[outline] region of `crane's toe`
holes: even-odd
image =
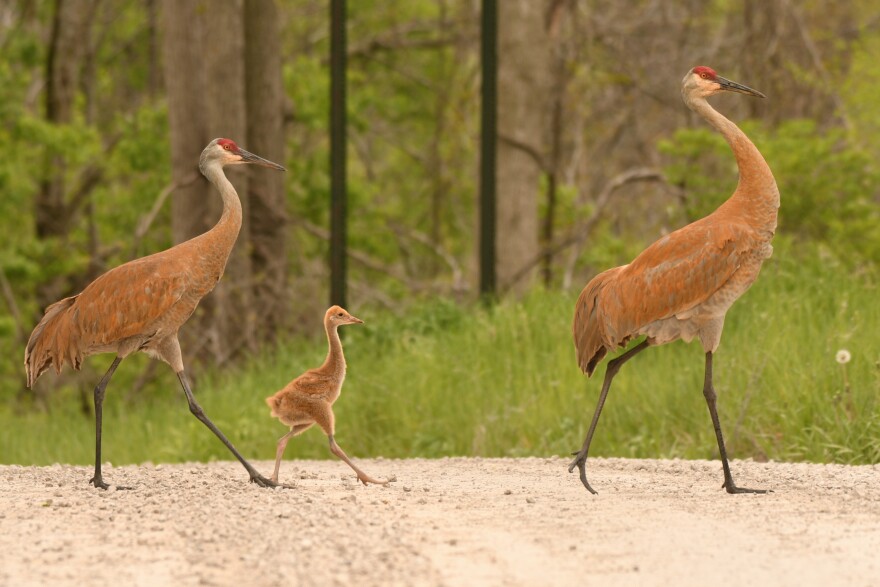
[[[94,487],[106,490],[109,489],[109,484],[103,482],[102,478],[96,476],[92,478],[91,477],[90,482]]]
[[[755,489],[739,487],[732,483],[725,483],[721,486],[730,494],[763,494],[772,493],[772,490],[759,489]]]
[[[580,452],[573,452],[572,455],[576,455],[576,457],[570,464],[568,468],[568,472],[572,473],[577,465],[577,467],[585,466],[585,460]]]
[[[258,473],[251,473],[250,478],[250,482],[256,484],[261,487],[267,488],[282,487],[291,489],[296,488],[292,485],[277,482],[276,480],[267,478],[263,476]]]
[[[398,481],[397,480],[395,475],[385,480],[376,479],[362,472],[357,472],[357,479],[365,486],[371,483],[378,485],[386,485],[392,482]]]
[[[569,473],[573,472],[576,466],[579,470],[579,478],[586,489],[592,494],[596,495],[598,492],[593,489],[587,480],[585,471],[586,457],[586,453],[580,452],[571,453],[577,456],[575,458],[569,465]]]

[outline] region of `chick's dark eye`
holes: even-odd
[[[342,313],[338,313],[337,316],[339,317],[343,317],[343,314]]]

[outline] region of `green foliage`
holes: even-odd
[[[399,314],[367,312],[365,325],[344,329],[349,373],[336,409],[338,441],[353,457],[381,455],[388,457],[462,455],[505,456],[565,454],[580,446],[592,413],[604,368],[590,381],[575,366],[569,328],[575,294],[537,290],[523,300],[467,308],[445,301],[421,305]],[[880,460],[880,355],[880,307],[876,303],[880,275],[875,271],[855,273],[821,246],[794,255],[792,242],[777,238],[775,255],[766,265],[758,282],[730,311],[721,347],[715,359],[715,381],[723,427],[733,457],[847,463],[873,463]],[[717,458],[717,446],[701,392],[704,360],[700,345],[677,343],[648,350],[628,364],[616,379],[593,443],[592,455],[646,457]],[[170,372],[162,374],[163,393],[125,404],[126,382],[144,363],[126,361],[117,373],[105,407],[105,457],[115,463],[230,459],[224,447],[190,414]],[[196,392],[207,413],[249,458],[272,461],[275,442],[286,429],[269,416],[263,398],[324,358],[325,341],[294,339],[240,368],[206,375],[196,383]],[[75,393],[53,400],[48,412],[15,414],[9,404],[0,408],[0,461],[7,463],[91,462],[93,424],[80,413]],[[287,458],[331,458],[321,431],[311,430],[288,444]],[[852,361],[844,366],[835,362],[835,353],[843,347],[852,352]]]
[[[454,258],[467,275],[474,257],[479,76],[473,3],[363,1],[349,4],[349,174],[350,246],[392,272],[374,271],[352,262],[352,281],[372,289],[394,312],[361,302],[367,325],[345,330],[350,374],[337,410],[340,441],[352,455],[417,456],[563,454],[581,445],[600,381],[587,381],[574,366],[569,330],[574,292],[542,291],[492,307],[466,306],[416,293],[389,275],[398,271],[417,280],[444,279],[426,240]],[[877,36],[867,28],[852,52],[852,74],[833,68],[848,119],[847,131],[794,119],[771,129],[751,122],[743,125],[770,163],[783,194],[777,253],[754,288],[731,311],[716,372],[725,429],[735,456],[863,463],[879,460],[877,265],[880,258],[875,96]],[[59,275],[71,293],[95,260],[107,267],[170,245],[168,204],[140,242],[131,236],[170,179],[167,110],[157,87],[147,3],[102,3],[96,24],[93,104],[79,94],[72,123],[46,124],[41,92],[52,3],[39,3],[30,21],[3,36],[4,59],[0,63],[0,142],[6,147],[0,165],[0,229],[5,235],[0,264],[28,329],[39,314],[34,291]],[[703,361],[697,346],[678,344],[649,351],[630,364],[616,382],[594,446],[595,455],[713,457],[716,447],[700,392]],[[286,188],[290,218],[326,227],[328,212],[328,38],[324,2],[281,2],[284,51],[283,80],[290,107]],[[91,357],[82,374],[62,377],[60,386],[40,401],[22,389],[22,341],[10,308],[0,303],[0,382],[8,397],[0,405],[0,461],[26,463],[89,462],[93,451],[90,390],[109,363],[108,356]],[[230,458],[224,448],[187,410],[174,376],[165,368],[142,396],[131,392],[149,360],[140,355],[127,359],[113,380],[106,410],[106,455],[116,463]],[[239,367],[202,375],[195,386],[208,413],[248,456],[271,459],[283,426],[269,419],[262,398],[323,358],[323,340],[295,338]],[[669,181],[683,188],[686,215],[691,221],[714,210],[736,187],[736,166],[723,139],[707,128],[680,131],[662,145]],[[618,54],[605,42],[583,43],[571,60],[571,100],[605,113],[585,130],[586,153],[594,153],[605,135],[622,132],[617,114],[632,106],[613,91],[635,83],[629,69],[602,67]],[[87,169],[98,168],[103,176],[66,239],[39,239],[34,233],[33,200],[56,154],[65,157],[64,177],[69,192]],[[595,224],[577,265],[599,270],[630,260],[646,243],[605,219]],[[591,182],[576,178],[577,185],[559,185],[556,236],[577,228],[592,206],[578,190]],[[327,243],[293,231],[294,263],[321,263]],[[325,440],[314,430],[290,444],[288,456],[328,457]],[[723,1],[693,22],[721,31],[734,4]],[[855,354],[845,368],[832,361],[835,350],[845,346]],[[629,139],[607,152],[626,161]]]
[[[348,232],[350,246],[384,266],[400,265],[404,274],[429,279],[437,272],[433,254],[418,243],[418,236],[430,235],[434,243],[458,258],[473,251],[473,231],[470,222],[475,207],[474,162],[476,155],[477,116],[473,106],[477,88],[471,83],[478,66],[472,57],[462,60],[453,42],[420,49],[419,43],[435,41],[445,33],[438,24],[444,17],[454,20],[456,11],[464,9],[430,1],[395,3],[366,1],[349,5],[349,66],[347,72],[348,146],[348,206],[351,211]],[[329,191],[328,162],[329,82],[327,72],[328,39],[322,36],[318,41],[299,46],[294,58],[284,64],[285,87],[294,105],[295,130],[290,135],[289,151],[296,155],[291,162],[289,204],[293,216],[326,227]],[[368,270],[353,262],[350,267],[352,281],[364,281],[395,299],[407,292],[385,272]],[[315,26],[326,27],[329,23],[303,19],[286,23],[284,35],[295,40],[311,37]],[[325,255],[326,243],[310,241],[307,255]],[[405,45],[397,50],[383,45],[387,39]]]
[[[0,364],[0,384],[6,389],[20,389],[23,379],[21,360],[26,332],[42,312],[34,292],[51,282],[60,296],[74,293],[90,270],[112,266],[170,244],[168,231],[152,230],[135,246],[132,241],[135,228],[169,178],[167,115],[163,103],[149,99],[148,84],[150,63],[146,6],[138,3],[101,5],[94,26],[103,28],[90,45],[95,52],[93,90],[88,100],[83,92],[77,93],[67,125],[47,122],[44,100],[48,33],[56,6],[50,3],[37,3],[33,8],[22,2],[7,15],[13,21],[4,25],[3,44],[4,59],[0,66],[0,142],[5,146],[0,166],[0,233],[7,235],[0,250],[0,269],[8,280],[21,324],[17,324],[6,295],[0,305],[0,330],[11,335],[0,337],[0,353],[8,359]],[[71,212],[69,233],[61,237],[42,238],[36,233],[34,203],[45,182],[58,176],[64,184],[63,202]],[[76,206],[74,195],[94,172],[100,178]],[[156,221],[167,227],[167,212]]]
[[[839,257],[856,261],[880,261],[880,207],[876,204],[880,189],[880,171],[866,152],[848,142],[843,131],[836,129],[821,131],[810,120],[790,120],[771,130],[753,123],[742,124],[743,128],[759,148],[773,171],[781,193],[779,233],[797,234],[800,239],[827,243]],[[670,182],[684,189],[686,196],[686,211],[691,221],[711,213],[734,191],[737,177],[735,163],[723,138],[712,130],[701,128],[681,130],[670,140],[661,142],[659,149],[671,159],[666,171]]]

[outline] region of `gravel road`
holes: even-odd
[[[87,484],[92,468],[57,465],[48,467],[0,466],[0,586],[216,586],[393,585],[409,586],[722,585],[879,585],[880,573],[880,465],[858,467],[733,461],[732,468],[739,485],[774,489],[772,494],[731,496],[722,491],[720,462],[590,459],[587,472],[599,495],[591,496],[567,470],[567,458],[359,460],[365,471],[377,477],[396,475],[397,481],[385,487],[357,485],[351,471],[339,461],[285,461],[281,470],[282,481],[295,482],[295,488],[267,490],[248,483],[244,470],[236,462],[106,467],[104,480],[133,489],[98,491]],[[254,463],[261,471],[271,471],[272,462]]]

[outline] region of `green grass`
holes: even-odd
[[[576,366],[569,328],[577,292],[536,291],[520,301],[506,301],[495,307],[460,307],[441,299],[398,315],[365,312],[366,325],[346,328],[345,344],[349,373],[336,409],[338,442],[354,457],[378,456],[395,457],[458,455],[507,456],[566,454],[580,446],[595,405],[605,366],[589,381]],[[714,370],[722,422],[732,457],[846,463],[880,462],[880,309],[877,271],[854,271],[820,253],[796,255],[785,246],[777,246],[776,256],[767,263],[757,284],[730,310]],[[701,390],[704,360],[700,344],[676,343],[646,351],[627,364],[616,379],[592,445],[592,456],[716,458],[717,447]],[[146,365],[146,357],[124,361],[108,393],[105,411],[104,458],[116,464],[230,459],[226,449],[189,412],[172,372],[162,365],[159,392],[123,402],[127,384]],[[195,384],[196,395],[208,414],[249,459],[273,459],[276,439],[287,430],[269,415],[263,399],[305,369],[319,364],[327,350],[324,339],[291,340],[237,369],[203,375]],[[56,395],[49,411],[24,410],[12,400],[0,405],[0,462],[25,464],[90,463],[93,457],[93,422],[82,413],[78,396],[69,392]],[[287,457],[331,458],[323,434],[315,428],[288,444]],[[852,361],[843,367],[834,360],[840,347],[852,352]],[[112,358],[95,358],[95,382]],[[844,389],[844,367],[849,389]]]

